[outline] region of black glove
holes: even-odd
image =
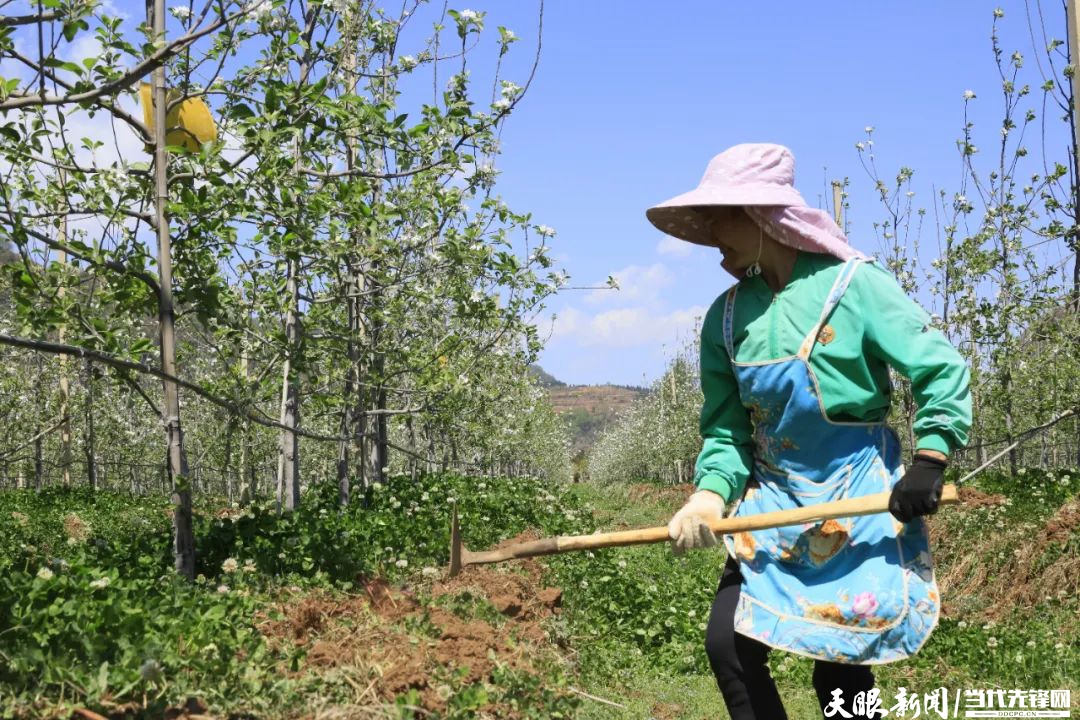
[[[947,463],[928,456],[916,455],[915,459],[904,475],[893,488],[889,502],[889,511],[897,520],[907,523],[913,518],[936,513],[943,488],[943,476]]]

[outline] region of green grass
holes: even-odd
[[[108,712],[110,704],[137,703],[151,718],[195,695],[206,700],[214,713],[253,713],[263,718],[304,715],[314,701],[347,705],[356,698],[355,687],[320,673],[301,671],[308,648],[288,643],[273,646],[257,629],[262,616],[274,617],[277,602],[308,592],[356,593],[359,579],[376,576],[408,581],[426,566],[445,568],[449,554],[448,501],[457,498],[466,544],[482,548],[531,527],[548,534],[579,532],[584,525],[557,489],[526,479],[480,479],[438,474],[417,479],[396,478],[386,487],[373,489],[367,503],[337,508],[333,486],[306,493],[300,510],[280,517],[268,503],[222,515],[207,511],[196,519],[198,581],[191,585],[176,578],[171,565],[171,534],[165,500],[79,490],[16,491],[0,493],[0,717],[68,716],[73,705]],[[577,704],[554,692],[565,684],[555,668],[540,678],[500,669],[501,687],[455,686],[447,717],[470,717],[472,708],[493,697],[536,707],[541,716],[554,716]],[[454,610],[496,620],[486,601],[462,599]],[[199,508],[214,507],[203,497]]]
[[[586,533],[602,529],[664,525],[685,498],[667,488],[644,494],[631,485],[550,487],[539,481],[430,476],[415,484],[402,477],[343,511],[335,506],[333,489],[305,494],[302,510],[282,518],[266,505],[222,516],[207,511],[196,519],[200,580],[192,586],[175,580],[171,567],[169,522],[165,500],[82,491],[0,492],[0,717],[64,715],[73,704],[107,711],[107,702],[141,702],[146,695],[151,715],[194,694],[209,700],[213,712],[249,712],[261,717],[292,717],[325,705],[349,706],[357,691],[341,673],[305,671],[305,647],[269,645],[255,626],[281,599],[309,593],[355,594],[362,576],[415,583],[421,567],[445,568],[448,552],[447,503],[456,499],[467,546],[478,551],[531,527],[543,535]],[[535,718],[727,718],[703,649],[704,627],[724,561],[723,546],[674,558],[667,543],[545,557],[549,583],[563,588],[563,611],[548,622],[551,634],[567,660],[534,676],[500,669],[494,685],[453,685],[450,717],[471,717],[492,697]],[[1030,551],[1026,567],[1036,574],[1060,570],[1080,549],[1080,530],[1073,528],[1032,550],[1047,520],[1076,497],[1080,483],[1068,473],[1025,473],[1022,479],[990,474],[979,488],[1008,495],[1010,504],[998,508],[944,509],[933,523],[939,578],[949,575],[957,590],[944,596],[950,611],[918,656],[874,669],[888,707],[898,687],[921,693],[939,687],[1067,688],[1077,692],[1080,675],[1080,597],[1048,586],[1029,607],[1016,607],[989,624],[984,616],[1011,587],[1000,579],[1017,570],[1012,550]],[[813,661],[776,651],[769,662],[793,720],[820,716],[810,682]],[[458,616],[497,625],[505,620],[482,594],[463,593],[432,600]],[[398,703],[416,701],[407,693]]]
[[[665,543],[652,546],[607,550],[587,560],[564,555],[551,560],[554,574],[566,582],[569,617],[583,631],[575,638],[581,658],[582,691],[624,705],[618,709],[598,701],[587,701],[580,718],[722,718],[727,716],[701,647],[704,624],[724,559],[723,546],[674,559]],[[944,618],[921,652],[906,661],[876,667],[877,686],[890,707],[899,688],[922,693],[938,687],[1070,688],[1075,694],[1080,683],[1080,597],[1059,597],[1048,587],[1049,598],[1032,608],[1020,608],[989,624],[973,611]],[[987,532],[988,526],[1010,528],[1037,527],[1077,493],[1079,483],[1060,480],[1065,474],[1026,473],[1022,483],[1000,475],[987,475],[980,488],[987,492],[1007,492],[1012,502],[999,510],[944,510],[935,521],[936,532],[963,552],[943,555],[950,561],[972,556],[990,567],[990,576],[1003,571],[1007,557],[1000,554],[1000,533]],[[664,524],[683,499],[677,496],[631,498],[627,486],[606,487],[581,485],[572,488],[574,498],[593,508],[598,527],[609,528],[620,522],[635,527]],[[821,717],[810,682],[813,661],[775,651],[769,662],[792,719]],[[994,605],[995,597],[947,598],[956,607],[986,608]],[[1075,548],[1079,533],[1074,529],[1065,551]],[[579,577],[591,583],[584,589],[573,585]],[[655,636],[642,637],[635,633],[650,632],[661,628]],[[1062,549],[1051,547],[1048,554],[1060,556]],[[951,569],[946,565],[938,568],[939,577]]]

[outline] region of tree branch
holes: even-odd
[[[231,401],[218,397],[196,384],[166,373],[150,365],[121,359],[100,351],[64,344],[0,334],[0,345],[5,345],[54,354],[75,356],[96,361],[116,369],[135,371],[173,382],[221,408],[266,427],[287,430],[303,437],[331,442],[347,441],[349,437],[324,435],[289,427],[249,408],[245,408]],[[400,410],[369,410],[358,414],[368,416],[409,414],[419,412],[424,408],[409,408]]]
[[[0,16],[0,27],[9,27],[40,23],[50,22],[59,18],[60,14],[56,12],[45,12],[38,14],[14,16]]]
[[[67,95],[29,94],[9,97],[6,101],[0,103],[0,111],[29,107],[81,103],[91,101],[105,95],[109,95],[126,89],[182,51],[189,45],[246,14],[244,11],[219,20],[200,30],[185,35],[149,56],[122,76],[92,90]]]

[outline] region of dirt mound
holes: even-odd
[[[1050,543],[1067,542],[1071,536],[1080,528],[1080,500],[1075,500],[1062,506],[1059,510],[1047,523],[1044,530],[1044,543]]]
[[[1029,609],[1049,597],[1074,597],[1080,594],[1080,554],[1069,548],[1080,534],[1080,497],[1061,506],[1042,526],[1026,523],[995,524],[979,541],[977,547],[937,528],[938,520],[932,519],[931,535],[935,538],[935,557],[939,562],[938,581],[943,597],[954,599],[943,608],[948,616],[967,615],[996,620],[1023,609]],[[970,495],[961,494],[964,509],[1005,504],[999,496],[982,494]]]
[[[450,695],[451,673],[459,673],[453,682],[465,685],[490,680],[497,665],[533,673],[538,650],[548,643],[543,621],[559,611],[562,589],[542,586],[542,568],[536,560],[516,561],[512,566],[468,566],[455,578],[444,577],[414,591],[393,587],[381,578],[365,580],[361,594],[347,596],[311,595],[280,605],[281,619],[264,618],[258,626],[271,642],[290,642],[307,648],[305,663],[308,669],[332,669],[353,677],[358,687],[367,686],[371,699],[386,702],[413,689],[419,693],[423,710],[444,712]],[[537,539],[535,533],[524,533],[500,545]],[[493,618],[483,614],[485,601],[499,614]],[[499,717],[515,717],[513,710],[499,707]],[[461,608],[475,608],[480,608],[475,615]]]
[[[1047,521],[1036,535],[1020,545],[1021,553],[1015,553],[999,574],[994,593],[1002,599],[988,610],[988,615],[995,619],[1011,614],[1019,608],[1030,608],[1048,596],[1075,597],[1080,594],[1080,553],[1068,551],[1069,542],[1080,534],[1080,498],[1075,498],[1063,506]]]
[[[1005,496],[998,494],[990,494],[971,487],[958,487],[958,495],[961,503],[965,509],[970,509],[982,507],[994,507],[1003,505],[1007,502]]]

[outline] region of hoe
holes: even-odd
[[[557,536],[516,544],[496,550],[472,552],[462,545],[456,503],[452,512],[450,559],[450,577],[457,576],[465,566],[498,562],[570,551],[654,543],[669,540],[666,526],[572,536]],[[804,523],[815,523],[830,519],[868,515],[888,511],[889,491],[871,495],[817,504],[812,506],[735,518],[726,518],[710,524],[714,534],[729,534]],[[956,504],[959,500],[955,484],[945,484],[939,504]]]

